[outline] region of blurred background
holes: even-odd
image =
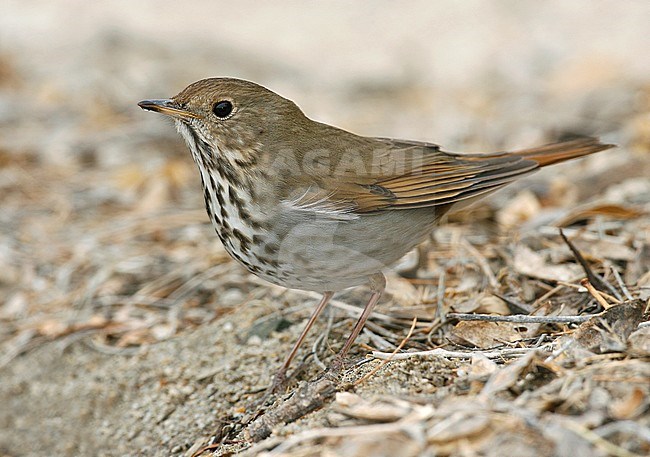
[[[185,3],[168,0],[61,1],[3,0],[0,10],[0,353],[0,366],[6,379],[0,428],[28,430],[32,412],[67,406],[71,398],[56,394],[45,404],[36,386],[30,395],[16,387],[46,369],[50,376],[41,389],[73,382],[67,377],[85,364],[29,352],[51,340],[62,342],[61,350],[90,333],[91,343],[100,353],[129,353],[129,348],[161,341],[235,311],[242,313],[240,305],[250,300],[256,317],[273,308],[281,291],[252,278],[230,261],[206,220],[198,176],[188,152],[170,122],[136,107],[141,99],[171,97],[193,81],[219,75],[253,80],[296,102],[309,117],[364,135],[418,139],[440,144],[449,150],[481,152],[532,146],[576,135],[593,135],[620,145],[619,150],[536,174],[536,188],[507,213],[497,213],[529,183],[490,199],[487,219],[498,218],[502,228],[520,227],[545,210],[553,212],[601,195],[621,204],[648,205],[650,137],[650,4],[646,1],[421,1],[239,2],[202,0]],[[41,434],[68,432],[73,418]],[[647,230],[633,229],[647,243]],[[462,225],[470,237],[478,229]],[[4,434],[5,444],[16,437]]]

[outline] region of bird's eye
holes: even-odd
[[[233,104],[229,101],[219,101],[213,105],[212,112],[218,117],[222,119],[228,117],[231,113],[233,109]]]

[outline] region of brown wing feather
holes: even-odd
[[[337,177],[322,183],[323,189],[339,205],[346,204],[359,214],[391,209],[404,209],[446,206],[476,198],[500,188],[521,177],[531,173],[539,168],[608,149],[615,146],[601,143],[593,137],[576,140],[551,144],[515,152],[504,152],[488,154],[458,154],[441,151],[436,145],[406,141],[379,139],[380,143],[391,146],[388,156],[395,170],[408,170],[403,173],[356,176],[354,174]],[[419,150],[421,154],[413,153]]]

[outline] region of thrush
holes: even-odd
[[[298,339],[274,378],[273,387],[282,385],[288,368],[309,330],[334,293],[350,287],[368,285],[372,292],[370,298],[344,345],[329,368],[338,370],[385,288],[383,271],[426,238],[443,215],[473,202],[542,167],[612,148],[594,138],[584,138],[517,151],[482,154],[460,154],[443,151],[438,145],[423,142],[361,136],[308,118],[295,103],[253,82],[230,78],[212,78],[195,82],[171,99],[141,101],[139,106],[171,117],[188,146],[199,171],[208,215],[226,251],[250,272],[272,283],[285,287],[320,292],[322,296]]]

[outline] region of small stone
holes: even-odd
[[[243,292],[239,289],[232,288],[234,289],[229,289],[223,293],[219,297],[219,304],[226,306],[231,306],[235,305],[240,304],[245,300],[245,296]]]

